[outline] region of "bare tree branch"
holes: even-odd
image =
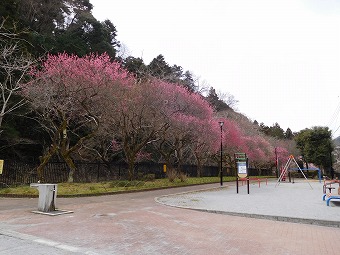
[[[34,60],[27,54],[23,51],[20,45],[21,39],[17,36],[20,34],[9,31],[4,27],[5,21],[4,19],[0,25],[0,135],[1,133],[1,128],[5,115],[10,113],[21,107],[26,103],[24,99],[19,99],[13,100],[13,96],[20,91],[30,69],[34,62]]]

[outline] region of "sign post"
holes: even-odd
[[[235,157],[236,168],[237,168],[236,184],[237,194],[238,192],[239,187],[238,184],[239,178],[246,178],[247,182],[247,190],[249,195],[249,186],[248,167],[248,159],[246,155],[246,153],[235,153],[234,157]]]
[[[0,160],[0,174],[2,174],[3,170],[4,160]]]

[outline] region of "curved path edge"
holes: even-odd
[[[155,202],[164,205],[182,209],[186,209],[204,212],[219,214],[233,216],[252,218],[269,220],[286,222],[303,224],[320,225],[318,226],[335,227],[340,228],[340,221],[323,220],[303,218],[291,217],[271,215],[257,214],[252,214],[239,212],[235,212],[216,210],[196,208],[188,206],[177,205],[169,204],[165,202],[160,201],[160,198],[179,195],[196,193],[200,192],[211,191],[226,188],[229,186],[222,186],[224,187],[219,187],[203,189],[192,191],[183,192],[160,196],[155,198]]]

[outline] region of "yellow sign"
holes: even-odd
[[[163,167],[163,172],[166,173],[166,164],[164,164]]]
[[[2,174],[3,170],[4,160],[0,160],[0,174]]]
[[[238,177],[241,178],[246,178],[247,176],[247,174],[238,174]]]

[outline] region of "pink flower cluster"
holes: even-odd
[[[40,67],[31,71],[32,81],[25,86],[22,94],[29,99],[35,109],[55,120],[60,114],[67,117],[68,123],[84,120],[90,113],[101,121],[111,123],[112,132],[121,136],[118,140],[123,140],[123,134],[127,136],[125,142],[129,142],[128,136],[134,135],[143,142],[135,147],[140,150],[135,152],[136,160],[151,156],[142,152],[143,145],[155,140],[155,135],[163,133],[163,138],[169,139],[169,143],[175,144],[179,139],[191,146],[197,157],[205,157],[218,152],[220,143],[220,127],[217,121],[223,121],[222,138],[225,153],[232,155],[237,152],[246,152],[251,160],[266,162],[275,159],[274,148],[263,136],[257,135],[253,136],[245,135],[239,123],[229,119],[216,119],[212,108],[206,100],[198,93],[192,93],[181,86],[156,79],[152,79],[138,84],[134,77],[121,67],[119,63],[112,61],[107,54],[98,55],[92,54],[81,58],[63,53],[56,55],[49,55]],[[287,156],[287,149],[278,146],[277,151],[280,159]],[[115,150],[119,147],[115,141],[111,144]]]

